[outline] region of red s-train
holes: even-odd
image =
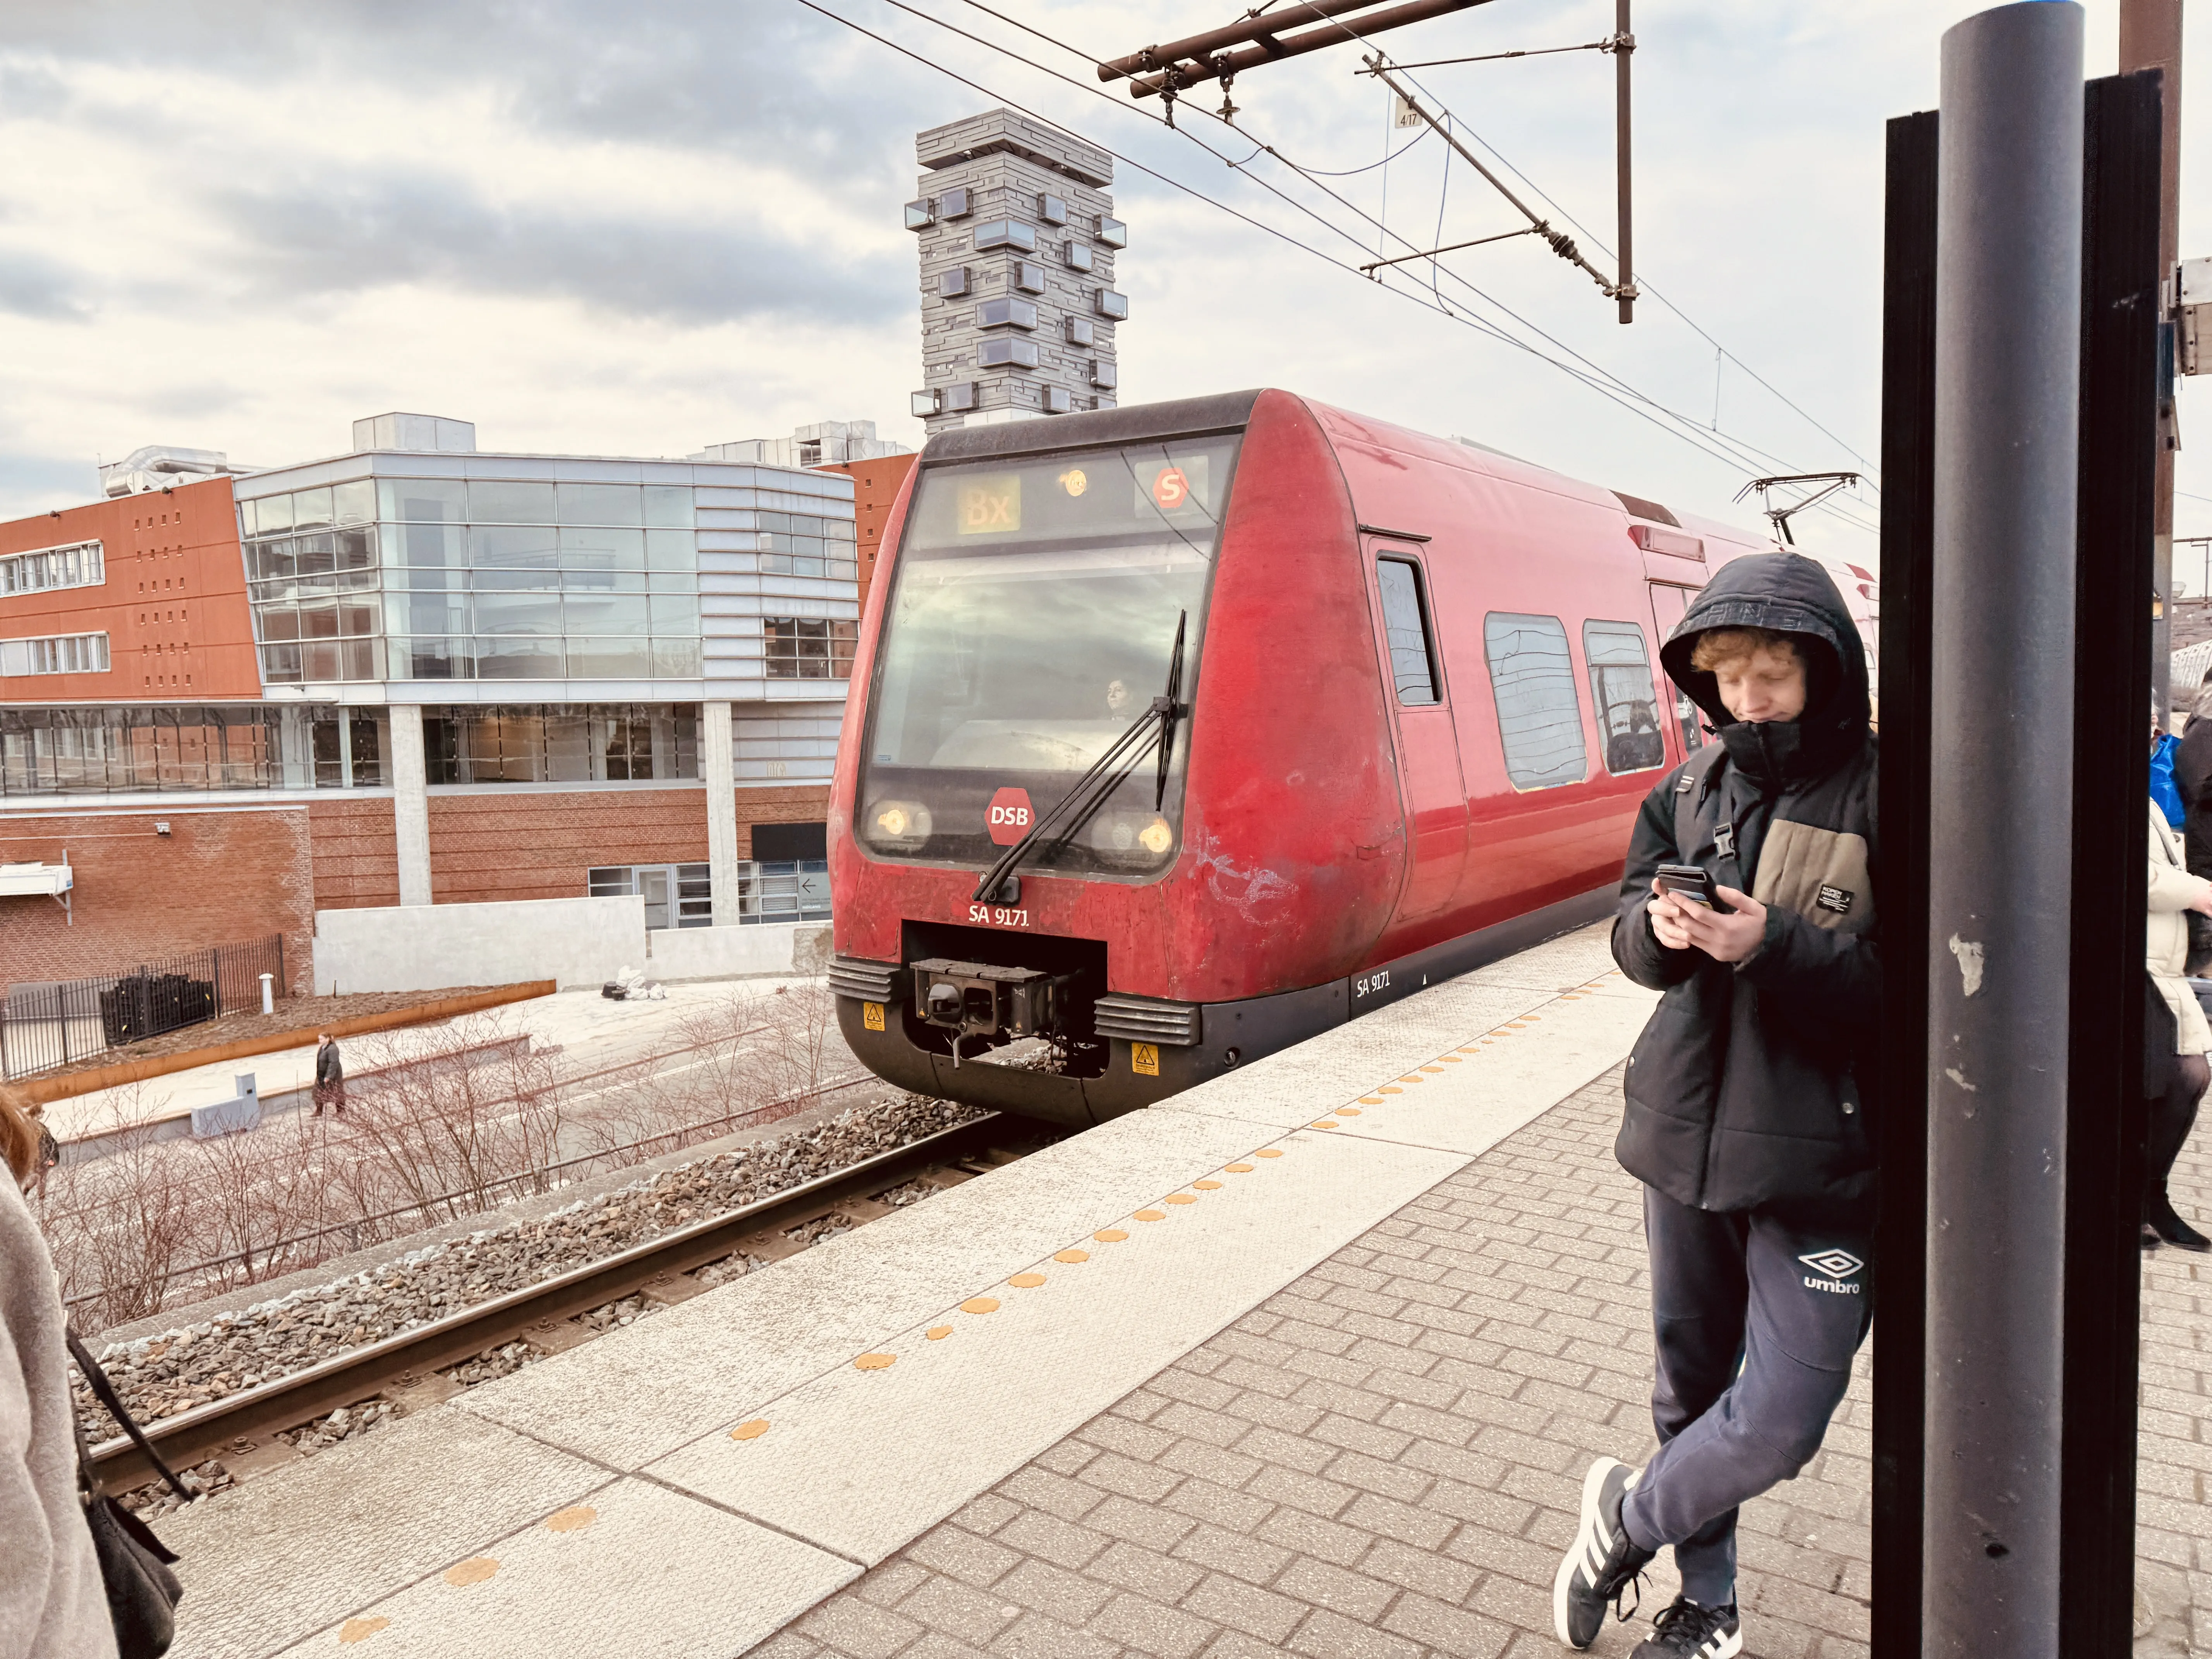
[[[959,430],[931,440],[891,515],[860,639],[829,823],[836,957],[830,973],[844,1036],[868,1067],[899,1086],[1078,1126],[1124,1113],[1609,910],[1633,813],[1659,772],[1701,741],[1693,712],[1657,674],[1656,646],[1718,563],[1774,544],[1461,442],[1440,441],[1271,390]],[[1043,1066],[992,1063],[982,1056],[1028,1036],[1049,1040]]]

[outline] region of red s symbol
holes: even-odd
[[[1183,504],[1189,493],[1188,479],[1181,469],[1170,465],[1162,471],[1156,479],[1152,492],[1157,502],[1164,508],[1173,509]]]

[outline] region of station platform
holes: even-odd
[[[184,1560],[179,1659],[290,1654],[738,1656],[770,1659],[1313,1655],[1322,1659],[1552,1653],[1548,1590],[1589,1457],[1648,1453],[1650,1343],[1637,1186],[1611,1159],[1620,1066],[1655,999],[1613,970],[1601,927],[1559,939],[973,1181],[161,1522]],[[1745,1651],[1768,1659],[1866,1654],[1867,1394],[1863,1375],[1814,1465],[1744,1515]],[[2203,1448],[2212,1437],[2206,1310],[2193,1267],[2162,1252],[2148,1285],[2143,1552],[2172,1654],[2206,1621]],[[2192,1147],[2176,1198],[2202,1206],[2208,1169]],[[1593,1651],[1624,1655],[1650,1626],[1611,1625]],[[1650,1611],[1674,1594],[1663,1565],[1645,1592]]]

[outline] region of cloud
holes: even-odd
[[[904,264],[884,258],[842,260],[757,228],[496,204],[465,182],[422,173],[336,174],[326,171],[310,182],[278,188],[231,188],[210,193],[210,204],[238,240],[239,259],[260,288],[288,296],[350,294],[406,283],[491,295],[563,298],[631,317],[695,325],[771,317],[868,321],[911,304]]]
[[[86,291],[91,281],[88,274],[41,254],[25,250],[0,247],[0,313],[49,320],[81,320],[90,317],[93,307]]]

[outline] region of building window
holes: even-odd
[[[108,636],[104,633],[0,640],[0,677],[44,675],[108,672],[110,665]]]
[[[349,755],[356,785],[382,782],[383,717],[356,711],[342,738],[339,709],[329,705],[215,706],[167,704],[150,707],[0,708],[0,796],[288,789],[305,790],[343,784],[343,762]]]
[[[1048,414],[1058,414],[1070,412],[1073,408],[1073,396],[1065,387],[1048,386],[1042,388],[1041,392],[1042,406]]]
[[[1654,682],[1641,629],[1631,622],[1589,621],[1583,624],[1583,642],[1607,771],[1614,775],[1662,766],[1665,757]]]
[[[1064,264],[1069,269],[1080,272],[1090,273],[1095,267],[1095,257],[1093,250],[1086,244],[1076,241],[1068,241],[1063,247]]]
[[[648,931],[712,926],[711,867],[705,863],[661,866],[592,867],[588,872],[587,896],[596,897],[637,895],[644,899],[645,925]]]
[[[1000,247],[1011,247],[1024,252],[1034,252],[1037,245],[1036,230],[1026,223],[1011,220],[1000,220],[981,223],[975,228],[974,246],[978,252]]]
[[[1579,782],[1587,775],[1587,754],[1572,663],[1565,628],[1555,617],[1492,612],[1485,617],[1485,641],[1507,773],[1516,789],[1531,790]]]
[[[1070,217],[1068,204],[1063,198],[1049,193],[1042,193],[1038,196],[1038,217],[1044,222],[1056,226],[1067,224]]]
[[[1089,381],[1093,387],[1109,389],[1117,387],[1118,372],[1115,363],[1101,360],[1092,360],[1089,365]]]
[[[427,781],[437,785],[636,782],[696,780],[700,776],[696,704],[629,704],[434,706],[423,711],[423,736]]]
[[[947,220],[955,220],[967,216],[971,210],[970,191],[965,187],[956,187],[946,190],[937,200],[936,208],[939,217]]]
[[[1024,292],[1042,295],[1047,289],[1047,280],[1044,267],[1030,261],[1016,261],[1013,266],[1012,276],[1012,286]]]
[[[790,679],[850,679],[857,637],[858,622],[770,617],[763,619],[768,678]]]
[[[1126,248],[1127,245],[1127,231],[1124,222],[1112,217],[1101,216],[1098,220],[1096,237],[1098,241],[1108,246],[1117,249]]]
[[[1040,349],[1035,341],[1023,338],[995,337],[984,339],[978,344],[977,364],[983,368],[1004,366],[1036,368],[1040,363]]]
[[[920,231],[927,228],[935,222],[936,216],[930,200],[923,199],[905,204],[903,210],[904,228],[911,231]]]
[[[826,861],[819,859],[744,861],[738,864],[739,925],[778,924],[829,918],[832,915]]]
[[[97,539],[10,556],[0,560],[0,597],[49,590],[103,585],[105,580],[103,544]]]
[[[1100,290],[1095,295],[1095,305],[1098,315],[1115,321],[1126,320],[1129,314],[1128,302],[1126,296],[1111,290]]]
[[[1096,343],[1096,327],[1091,319],[1070,315],[1064,319],[1066,342],[1070,344],[1081,347],[1091,347]]]
[[[1037,325],[1040,315],[1035,303],[1010,297],[1004,297],[981,301],[976,308],[976,323],[980,327],[1009,326],[1033,331]]]
[[[969,267],[959,265],[939,273],[939,291],[940,297],[951,298],[967,295],[970,289],[970,275]]]
[[[1378,583],[1393,677],[1399,703],[1410,706],[1435,704],[1439,702],[1434,648],[1419,568],[1412,560],[1386,557],[1377,560]]]

